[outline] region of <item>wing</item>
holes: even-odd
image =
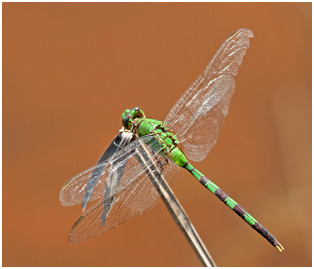
[[[179,175],[180,168],[173,163],[169,161],[161,155],[155,154],[147,144],[133,150],[124,169],[124,173],[120,176],[116,174],[113,178],[119,178],[119,188],[113,188],[110,195],[101,199],[84,213],[73,226],[69,235],[69,241],[72,243],[77,243],[93,237],[98,236],[143,213],[155,205],[158,200],[159,196],[151,180],[152,176],[158,176],[162,175],[170,186]],[[149,158],[144,163],[140,160],[140,156],[147,155],[147,149],[151,153]],[[118,164],[112,164],[115,166],[122,167]],[[138,143],[139,141],[134,142]]]
[[[97,165],[107,160],[115,153],[123,148],[127,145],[133,140],[135,139],[134,135],[130,132],[120,131],[116,137],[113,140],[105,151],[99,160],[96,165],[97,168],[93,170],[93,172],[86,186],[82,202],[83,211],[84,211],[89,201],[94,189],[94,187],[97,182],[98,181],[101,174],[105,168],[105,166],[103,166],[97,167]]]
[[[128,132],[120,131],[110,144],[101,157],[95,166],[90,168],[83,172],[69,179],[62,187],[59,196],[60,203],[64,206],[69,206],[82,203],[83,209],[84,210],[90,200],[95,186],[98,181],[104,172],[105,169],[109,163],[108,160],[118,151],[122,148],[129,144],[134,139],[133,134]],[[92,200],[96,200],[98,196],[94,196]]]
[[[88,186],[88,183],[95,171],[97,171],[98,180],[94,185],[89,201],[92,201],[100,198],[104,196],[105,188],[106,185],[114,185],[114,179],[118,173],[118,175],[125,172],[130,179],[129,182],[136,177],[139,173],[143,172],[143,168],[138,170],[129,165],[129,169],[125,171],[121,169],[130,161],[130,162],[135,158],[134,153],[135,149],[142,147],[140,142],[149,143],[151,147],[156,147],[155,155],[157,155],[160,148],[159,143],[151,136],[146,136],[134,141],[124,148],[112,155],[112,157],[80,173],[67,181],[63,186],[60,192],[59,199],[63,206],[71,206],[82,203],[84,195]],[[124,185],[114,187],[122,189],[127,186]]]
[[[219,134],[220,129],[228,112],[228,108],[235,86],[234,78],[237,74],[238,69],[249,45],[249,39],[253,37],[253,33],[247,29],[239,29],[229,36],[217,52],[211,61],[200,76],[183,95],[172,108],[166,118],[165,123],[177,136],[182,146],[187,157],[195,161],[200,161],[204,159],[216,142]]]

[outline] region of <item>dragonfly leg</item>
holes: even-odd
[[[168,164],[169,162],[169,160],[160,155],[157,160],[157,163],[160,168],[161,168],[160,173],[161,175],[163,172],[164,166]],[[162,162],[163,161],[165,162]]]

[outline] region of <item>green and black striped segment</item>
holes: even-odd
[[[183,167],[189,171],[200,183],[208,189],[214,194],[230,208],[235,212],[251,226],[255,230],[260,234],[275,247],[281,252],[284,250],[283,246],[278,242],[276,238],[269,233],[259,222],[255,219],[240,205],[215,184],[199,171],[195,168],[187,161]]]

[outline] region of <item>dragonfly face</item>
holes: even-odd
[[[124,113],[122,115],[122,121],[124,128],[126,128],[128,130],[132,130],[135,124],[139,122],[138,121],[145,118],[145,116],[144,112],[141,108],[137,107],[130,109],[126,109]]]

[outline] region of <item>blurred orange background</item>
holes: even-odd
[[[3,266],[202,266],[197,257],[176,225],[162,202],[141,216],[99,237],[74,245],[66,240],[71,226],[81,214],[81,207],[64,208],[60,205],[58,197],[61,186],[67,179],[94,164],[121,127],[121,113],[127,108],[141,106],[149,117],[163,120],[172,106],[203,70],[224,40],[235,30],[242,27],[251,29],[255,34],[236,79],[236,92],[232,100],[227,118],[216,145],[205,161],[193,164],[244,207],[268,229],[285,247],[285,253],[280,253],[202,186],[187,171],[182,171],[173,189],[218,266],[312,266],[311,153],[311,94],[312,54],[311,3],[61,3],[3,3]]]

